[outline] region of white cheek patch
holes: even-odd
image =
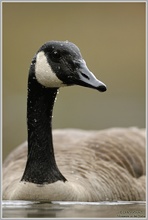
[[[56,88],[58,87],[65,86],[61,80],[59,79],[58,78],[54,72],[53,72],[51,68],[43,51],[42,51],[38,53],[36,57],[35,74],[37,81],[41,84],[46,87],[52,87],[52,88],[56,87]]]

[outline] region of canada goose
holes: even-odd
[[[77,46],[70,42],[55,41],[51,41],[44,44],[37,52],[32,61],[29,72],[28,85],[27,115],[28,137],[28,144],[26,142],[14,150],[7,158],[4,163],[3,170],[3,199],[8,200],[28,200],[51,201],[59,200],[60,201],[94,201],[141,200],[145,200],[145,130],[136,128],[115,128],[98,131],[86,131],[74,129],[53,130],[53,141],[52,140],[52,112],[55,99],[58,89],[63,86],[74,85],[74,84],[92,88],[102,92],[106,91],[106,86],[93,75],[87,67]],[[55,146],[55,157],[54,155],[53,142]]]

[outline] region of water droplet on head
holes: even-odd
[[[57,100],[57,96],[54,101],[54,104]]]
[[[72,78],[72,76],[68,76],[68,78]]]

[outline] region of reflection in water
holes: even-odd
[[[41,218],[45,217],[45,218],[49,217],[60,218],[66,217],[67,218],[82,218],[93,217],[97,218],[102,217],[106,217],[111,218],[109,217],[117,218],[128,217],[132,218],[133,217],[137,217],[141,218],[145,217],[145,213],[146,203],[144,202],[89,202],[59,202],[43,203],[39,202],[21,201],[3,201],[2,205],[3,209],[3,213],[2,217],[5,218]]]

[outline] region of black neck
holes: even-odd
[[[23,176],[21,180],[23,181],[32,182],[38,184],[51,183],[55,182],[59,180],[66,181],[65,177],[61,174],[56,164],[54,153],[52,138],[52,115],[53,107],[55,99],[57,92],[57,88],[46,88],[42,86],[36,81],[35,77],[32,77],[32,75],[30,72],[28,83],[28,96],[27,109],[28,141],[28,156],[25,170]]]

